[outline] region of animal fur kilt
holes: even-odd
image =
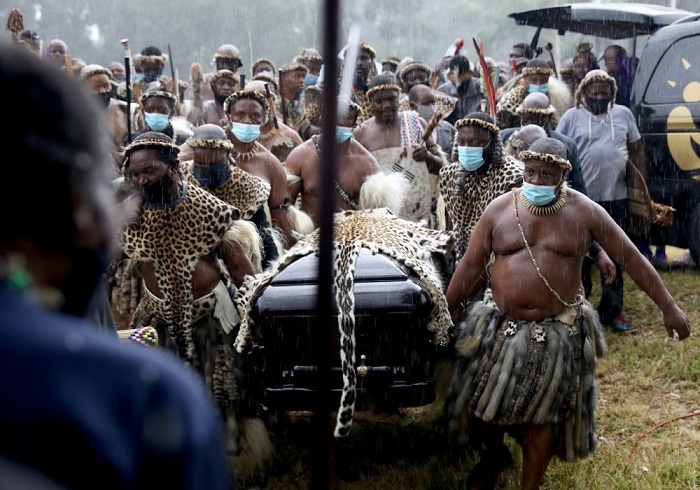
[[[553,454],[566,461],[574,461],[596,451],[596,406],[597,386],[595,371],[598,359],[605,354],[607,347],[597,312],[588,301],[576,308],[568,308],[555,317],[538,322],[516,321],[507,317],[499,310],[494,301],[487,296],[484,300],[475,302],[460,325],[455,346],[456,354],[455,370],[446,396],[445,409],[450,434],[463,444],[466,440],[466,428],[471,417],[476,417],[487,423],[506,427],[524,424],[554,424],[555,430]]]

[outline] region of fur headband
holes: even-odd
[[[565,159],[555,155],[544,153],[535,152],[528,150],[519,152],[519,159],[523,161],[528,160],[534,160],[541,161],[547,163],[552,163],[565,170],[570,171],[572,167],[569,161]]]
[[[180,148],[175,144],[173,140],[163,133],[157,134],[153,132],[147,133],[149,137],[138,138],[124,148],[122,153],[125,159],[124,164],[126,166],[129,155],[135,151],[145,149],[149,149],[170,150],[172,154],[176,155],[180,152]]]
[[[430,76],[432,70],[428,66],[423,63],[414,61],[406,64],[402,67],[397,74],[397,78],[400,80],[411,71],[416,70],[424,71]]]
[[[484,120],[476,118],[464,118],[457,121],[454,125],[457,130],[465,126],[474,126],[486,129],[495,135],[499,135],[500,131],[496,125]]]
[[[213,149],[231,151],[233,148],[233,144],[229,140],[211,139],[204,139],[190,138],[186,141],[190,147],[194,149]]]
[[[550,68],[546,67],[527,67],[527,66],[522,69],[522,74],[525,75],[551,75],[552,71]]]
[[[81,70],[80,76],[81,80],[84,80],[98,74],[107,74],[110,78],[114,78],[112,72],[108,69],[100,65],[88,65]]]
[[[516,113],[520,115],[538,115],[547,116],[551,115],[555,113],[554,107],[550,104],[547,108],[531,107],[525,107],[521,105],[516,109]]]
[[[149,91],[144,93],[140,98],[141,104],[144,104],[147,99],[154,97],[161,97],[166,98],[172,101],[172,102],[176,102],[176,98],[175,95],[165,91],[159,91],[155,90],[153,91]]]
[[[401,93],[401,89],[398,85],[394,84],[382,84],[371,88],[367,90],[366,95],[369,100],[376,92],[383,90],[394,90]]]
[[[263,108],[263,111],[266,115],[268,111],[268,103],[266,97],[261,93],[257,91],[241,90],[232,94],[224,101],[223,108],[225,113],[228,113],[231,106],[237,101],[244,98],[255,100],[261,104]]]

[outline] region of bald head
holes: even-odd
[[[555,156],[566,160],[567,156],[566,146],[561,142],[552,138],[544,137],[546,138],[541,138],[533,142],[529,149],[532,152]]]
[[[266,92],[265,86],[268,83],[262,80],[253,80],[246,83],[245,88],[247,90],[256,91],[261,92],[265,94]]]
[[[546,138],[547,134],[545,130],[537,125],[531,124],[523,127],[518,131],[520,138],[528,147],[536,141],[541,138]]]
[[[434,103],[434,95],[432,89],[426,85],[422,84],[412,86],[408,92],[408,101],[414,103],[423,105],[430,104]]]
[[[547,109],[550,105],[549,99],[546,94],[537,92],[536,93],[532,93],[525,97],[525,98],[521,104],[522,107],[526,109]]]
[[[519,159],[521,150],[522,151],[528,150],[533,143],[539,139],[548,137],[546,132],[542,127],[532,124],[523,127],[516,131],[509,137],[506,148],[507,153]]]
[[[546,129],[549,125],[551,117],[554,112],[554,108],[551,104],[547,95],[539,92],[534,92],[527,95],[516,111],[521,116],[521,124],[524,126],[534,124]]]
[[[227,141],[228,139],[227,135],[225,131],[221,126],[214,124],[204,124],[199,126],[195,129],[192,137],[195,139],[206,140],[222,140]]]

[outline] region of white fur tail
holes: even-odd
[[[383,172],[379,172],[366,178],[364,183],[361,188],[359,201],[360,209],[387,208],[398,215],[403,206],[410,183],[403,174],[396,172],[387,173]]]

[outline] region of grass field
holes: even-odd
[[[625,280],[625,311],[627,319],[638,327],[639,336],[621,336],[606,332],[609,353],[599,363],[598,452],[578,463],[565,463],[555,459],[549,466],[542,489],[617,489],[644,490],[700,488],[700,350],[696,332],[684,342],[668,340],[659,311],[626,275]],[[405,410],[387,417],[363,413],[357,414],[349,437],[337,442],[335,450],[335,487],[341,489],[460,489],[475,460],[468,454],[456,455],[445,450],[443,441],[434,437],[433,431],[440,409],[439,402],[429,406]],[[274,433],[278,455],[268,489],[308,489],[309,448],[305,445],[309,438],[309,416],[296,413],[285,428]],[[700,326],[700,272],[695,268],[674,268],[660,273],[671,293],[690,318],[691,329]],[[514,465],[501,476],[497,488],[505,489],[520,488],[521,457],[518,444],[508,438],[508,443],[515,460]],[[668,253],[670,259],[679,258],[683,251],[671,249]],[[596,281],[591,301],[596,302],[600,287]],[[658,428],[654,427],[675,418],[679,419]]]

